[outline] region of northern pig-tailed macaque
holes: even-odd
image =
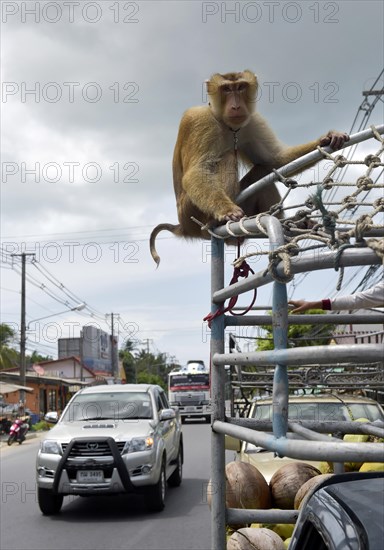
[[[173,181],[177,204],[179,224],[163,223],[154,228],[150,237],[150,252],[158,265],[160,260],[155,247],[155,239],[160,231],[167,230],[178,236],[189,238],[209,238],[209,234],[190,218],[198,219],[203,225],[212,226],[229,221],[238,221],[243,217],[266,211],[280,200],[279,192],[274,184],[256,194],[241,208],[234,201],[240,191],[270,172],[314,150],[319,146],[329,146],[338,150],[349,138],[348,134],[332,131],[309,143],[293,146],[285,146],[277,138],[264,118],[255,111],[258,82],[254,73],[247,70],[237,73],[215,74],[206,82],[210,105],[189,108],[181,119],[173,160]],[[250,168],[249,172],[239,181],[238,171],[240,163]]]

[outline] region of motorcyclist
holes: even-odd
[[[24,439],[26,434],[28,431],[30,427],[30,418],[29,414],[25,414],[24,416],[20,417],[20,419],[22,422],[22,424],[20,426],[20,435],[19,437]]]

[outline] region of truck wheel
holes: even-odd
[[[163,459],[159,480],[156,485],[150,486],[147,488],[146,497],[146,506],[149,511],[154,512],[158,512],[163,510],[165,505],[166,484],[166,480],[165,463]]]
[[[183,448],[181,444],[180,445],[177,460],[176,468],[169,478],[168,481],[169,485],[173,487],[179,487],[182,481],[183,458]]]
[[[59,513],[61,509],[63,501],[63,495],[58,495],[53,493],[50,489],[38,488],[38,502],[41,512],[45,515],[55,515]]]

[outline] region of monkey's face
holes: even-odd
[[[233,129],[237,129],[246,126],[250,119],[252,113],[249,105],[248,104],[248,85],[245,83],[237,83],[229,85],[223,85],[220,90],[222,109],[222,118],[225,123],[226,124]]]
[[[210,105],[214,115],[218,120],[222,120],[226,125],[235,130],[247,125],[254,110],[257,87],[257,80],[254,74],[249,71],[239,73],[228,73],[224,75],[218,74],[213,75],[207,83],[207,88],[210,100]]]

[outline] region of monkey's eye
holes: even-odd
[[[231,93],[232,91],[230,86],[228,85],[224,85],[221,87],[221,91],[226,94]]]
[[[246,83],[244,81],[241,85],[240,83],[237,89],[238,92],[244,92],[247,88],[248,87]]]

